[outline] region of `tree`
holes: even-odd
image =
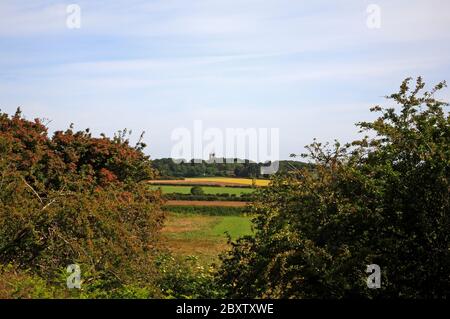
[[[199,186],[193,186],[190,191],[192,195],[203,195],[204,193],[203,188]]]
[[[411,79],[404,80],[398,93],[387,96],[388,100],[396,103],[397,107],[383,108],[376,106],[371,110],[382,114],[374,121],[357,124],[363,132],[371,132],[373,137],[365,137],[350,144],[342,145],[337,142],[331,147],[315,141],[308,148],[315,169],[301,168],[296,172],[275,178],[270,187],[260,191],[250,212],[256,214],[255,223],[256,233],[254,237],[244,237],[235,242],[231,251],[222,256],[223,264],[218,281],[228,290],[228,297],[251,298],[340,298],[356,297],[379,298],[444,298],[450,294],[450,198],[449,193],[450,147],[450,119],[445,109],[449,105],[435,98],[435,94],[445,86],[445,82],[439,83],[429,92],[423,92],[425,84],[419,76],[414,88],[410,88]],[[369,289],[366,284],[367,276],[366,269],[369,264],[377,264],[381,267],[382,281],[381,289]]]

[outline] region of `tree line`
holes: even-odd
[[[266,163],[256,163],[249,160],[248,159],[244,160],[233,159],[233,161],[226,161],[226,159],[220,158],[220,162],[201,160],[194,160],[178,162],[170,158],[163,158],[159,159],[154,159],[152,162],[154,168],[158,170],[161,179],[165,179],[189,177],[210,177],[214,176],[221,177],[261,178],[268,178],[268,175],[261,174],[261,167],[269,165]],[[308,164],[297,160],[283,160],[279,162],[279,168],[278,173],[281,174],[308,166]]]

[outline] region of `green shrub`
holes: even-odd
[[[430,91],[419,95],[425,85],[419,77],[415,88],[409,89],[410,79],[403,81],[399,92],[389,96],[401,109],[374,107],[373,111],[381,112],[381,116],[372,122],[359,123],[362,129],[371,131],[373,138],[366,137],[349,145],[336,144],[331,149],[317,142],[309,146],[310,156],[315,161],[314,170],[302,169],[295,173],[274,179],[269,187],[258,194],[256,202],[250,206],[256,216],[254,220],[256,233],[254,237],[244,237],[234,243],[231,251],[222,257],[223,265],[219,273],[221,284],[227,288],[227,296],[241,298],[348,298],[355,297],[378,298],[447,298],[450,293],[450,118],[444,108],[449,105],[434,98],[436,92],[445,86],[443,82]],[[370,263],[381,266],[381,289],[367,288],[367,267]]]
[[[158,282],[158,287],[161,291],[164,297],[170,299],[200,299],[223,298],[224,294],[219,288],[215,280],[215,270],[214,266],[206,267],[200,264],[196,256],[180,257],[176,257],[169,254],[164,254],[159,256],[156,265],[162,274]]]
[[[190,191],[192,195],[204,195],[204,191],[203,191],[202,187],[198,186],[193,186]]]
[[[61,298],[67,297],[67,292],[59,287],[50,285],[43,279],[27,270],[23,270],[17,271],[13,265],[9,264],[4,266],[0,265],[0,299],[38,299]]]

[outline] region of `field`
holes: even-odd
[[[243,201],[221,200],[194,200],[181,198],[167,200],[164,209],[169,213],[162,231],[165,245],[173,254],[184,256],[197,256],[202,264],[207,265],[218,261],[219,254],[229,248],[227,241],[227,233],[234,239],[246,235],[252,234],[251,217],[245,215],[244,207],[249,203]],[[229,194],[238,197],[244,194],[250,194],[256,190],[250,186],[267,186],[269,180],[256,180],[241,178],[232,178],[210,177],[208,178],[186,178],[182,180],[163,180],[151,181],[153,189],[160,188],[164,194],[173,194],[177,193],[187,195],[191,194],[191,188],[195,185],[202,186],[205,195]]]
[[[165,244],[168,249],[175,254],[186,256],[197,256],[201,262],[207,265],[218,261],[218,255],[228,248],[226,232],[234,239],[243,236],[252,234],[251,221],[251,217],[247,216],[216,216],[178,213],[169,213],[162,232]]]
[[[202,188],[205,194],[222,194],[226,193],[231,195],[233,194],[237,196],[244,194],[253,193],[254,189],[250,188],[238,187],[231,187],[209,186],[203,186]],[[156,185],[152,188],[160,188],[164,194],[178,193],[185,194],[190,194],[192,186],[174,185]]]
[[[186,178],[178,180],[153,180],[148,183],[154,184],[177,185],[181,185],[185,184],[192,185],[221,186],[253,186],[253,179],[247,178],[239,178],[217,177],[203,177],[199,178]],[[255,186],[262,187],[268,186],[270,181],[265,179],[254,179]]]
[[[204,178],[186,178],[185,180],[192,182],[199,183],[206,183],[211,182],[229,184],[234,184],[252,186],[253,184],[253,180],[248,178],[236,178],[214,177],[206,177]],[[255,185],[258,186],[268,186],[269,182],[269,180],[259,179],[255,179]]]

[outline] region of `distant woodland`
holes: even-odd
[[[224,159],[220,158],[221,161],[197,161],[192,160],[188,162],[177,163],[171,158],[164,158],[160,159],[155,159],[152,161],[153,167],[159,171],[160,177],[164,179],[169,178],[196,177],[212,176],[253,178],[263,178],[269,176],[261,174],[261,167],[269,165],[264,163],[257,163],[247,160],[240,160],[234,159],[234,163],[229,163]],[[279,167],[278,174],[283,174],[290,171],[294,171],[299,169],[308,167],[309,164],[300,161],[290,160],[279,161]]]

